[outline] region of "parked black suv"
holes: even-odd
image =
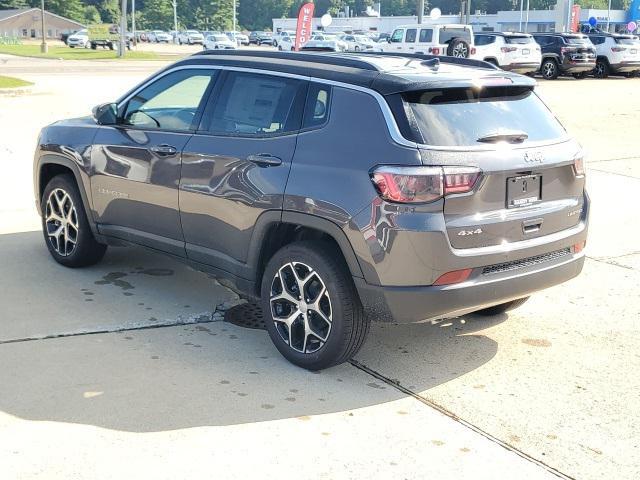
[[[578,33],[545,33],[541,34],[533,34],[535,41],[541,46],[542,54],[542,60],[540,72],[544,79],[555,79],[560,75],[572,75],[576,78],[584,78],[596,67],[596,51],[588,36]]]
[[[473,60],[390,54],[328,54],[235,51],[199,54],[167,67],[113,103],[95,107],[93,116],[57,122],[41,131],[34,163],[35,200],[41,212],[46,245],[56,262],[73,268],[99,262],[108,245],[143,245],[230,280],[243,295],[261,300],[268,331],[277,348],[289,361],[309,369],[321,369],[350,359],[364,343],[370,320],[412,322],[482,311],[489,314],[503,312],[522,304],[532,292],[569,280],[581,271],[587,230],[588,206],[582,152],[533,91],[535,81]]]

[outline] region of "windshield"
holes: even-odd
[[[227,37],[223,35],[215,35],[211,37],[215,41],[221,42],[225,42],[229,41],[228,37]]]
[[[478,140],[486,136],[506,131],[523,131],[528,137],[526,142],[558,139],[566,134],[564,129],[534,92],[529,87],[488,87],[479,91],[475,89],[458,88],[410,92],[404,95],[404,99],[409,105],[425,144],[436,146],[473,146],[482,144]]]
[[[355,36],[355,38],[358,42],[363,43],[372,43],[372,40],[367,36],[361,35],[357,35],[359,36]]]
[[[508,44],[524,44],[533,43],[533,38],[528,36],[505,36],[505,42]]]

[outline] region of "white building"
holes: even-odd
[[[483,31],[514,31],[543,32],[566,31],[568,21],[565,7],[564,11],[554,9],[548,10],[534,10],[523,12],[521,17],[521,11],[500,11],[496,14],[484,14],[479,12],[470,16],[470,23],[476,32]],[[366,17],[335,17],[327,31],[340,31],[349,32],[355,30],[391,33],[396,27],[400,25],[417,23],[417,16],[373,17]],[[580,24],[587,24],[590,17],[597,18],[599,28],[606,29],[607,17],[607,10],[582,9],[580,13]],[[624,10],[612,10],[609,19],[610,31],[625,31],[628,20],[628,12]],[[443,15],[437,21],[433,21],[426,15],[423,20],[423,24],[430,24],[465,23],[464,15]],[[273,19],[273,29],[296,30],[296,18],[284,18],[282,19]],[[313,18],[313,25],[314,30],[320,26],[320,18]]]

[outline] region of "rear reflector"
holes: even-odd
[[[572,246],[572,250],[574,254],[582,252],[582,251],[586,245],[586,240],[583,241],[578,243],[577,243]]]
[[[574,159],[574,172],[576,176],[580,176],[585,175],[585,171],[584,158],[581,156],[579,156]]]
[[[470,275],[473,269],[469,268],[470,269],[459,270],[446,273],[440,276],[433,284],[434,286],[438,286],[454,284],[464,282]]]

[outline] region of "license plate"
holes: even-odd
[[[523,55],[528,55],[530,54],[530,50],[528,49],[523,49],[522,52]]]
[[[541,175],[528,175],[526,176],[513,177],[507,178],[507,208],[515,208],[530,205],[539,202],[541,199],[541,195],[542,179]]]

